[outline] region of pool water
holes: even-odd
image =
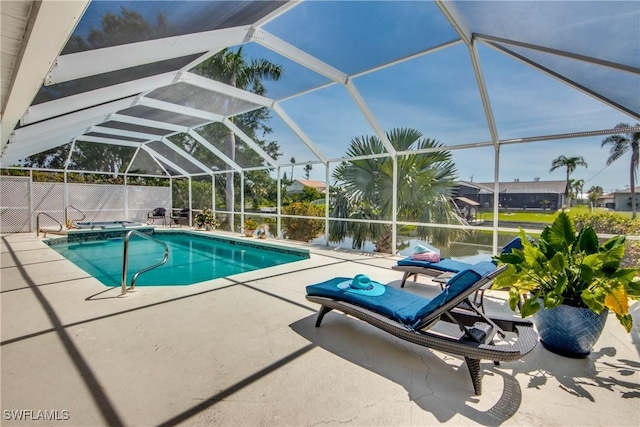
[[[166,243],[169,249],[169,257],[165,264],[142,274],[136,279],[136,286],[171,286],[188,285],[204,281],[297,261],[309,258],[308,252],[290,249],[262,247],[228,239],[216,239],[194,234],[154,233],[153,238]],[[123,253],[124,237],[111,239],[70,243],[66,242],[51,244],[52,248],[107,286],[120,286],[123,266]],[[161,261],[164,254],[164,247],[155,242],[133,235],[129,241],[129,254],[127,284],[129,284],[135,272]]]

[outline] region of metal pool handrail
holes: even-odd
[[[135,292],[135,282],[140,274],[160,266],[167,262],[169,251],[168,247],[165,243],[153,238],[148,235],[135,230],[131,230],[126,233],[124,240],[123,259],[122,281],[121,282],[122,291],[120,296],[126,296],[128,292]],[[160,262],[136,272],[132,278],[130,287],[127,290],[126,283],[128,264],[128,248],[130,237],[134,234],[157,243],[164,247],[164,257]]]
[[[82,211],[70,204],[66,206],[65,211],[65,224],[69,225],[73,223],[74,222],[82,221],[86,218],[86,214]],[[70,222],[69,221],[69,208],[71,208],[76,211],[80,213],[82,216],[82,218],[77,219]]]
[[[36,217],[36,235],[38,238],[40,231],[44,231],[44,237],[46,237],[46,234],[47,230],[41,229],[40,226],[40,216],[43,215],[48,217],[58,223],[59,227],[58,232],[62,230],[63,226],[58,220],[51,215],[45,212],[39,212]]]

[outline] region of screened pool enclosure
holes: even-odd
[[[511,210],[545,213],[550,210],[586,204],[586,193],[599,188],[601,195],[635,197],[636,178],[632,146],[615,161],[603,141],[613,135],[640,133],[640,4],[636,1],[388,1],[2,1],[2,232],[34,231],[36,213],[45,212],[62,222],[69,218],[69,206],[100,220],[144,220],[146,212],[160,206],[167,209],[212,210],[227,230],[240,231],[248,217],[272,224],[271,233],[295,239],[286,226],[293,220],[320,220],[319,241],[333,245],[348,241],[371,240],[394,253],[418,239],[436,243],[459,244],[461,254],[480,246],[494,251],[518,229],[514,222],[497,218]],[[559,157],[583,160],[572,167],[551,167]],[[613,208],[629,212],[632,202]],[[315,208],[298,209],[295,201]]]

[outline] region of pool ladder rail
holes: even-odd
[[[55,217],[46,212],[39,212],[36,217],[36,237],[39,237],[41,231],[44,233],[44,237],[46,237],[47,232],[57,233],[61,232],[63,228],[63,224],[58,221]],[[40,227],[41,220],[41,216],[45,216],[55,221],[58,225],[58,230],[51,230],[47,228]]]
[[[72,205],[66,205],[64,213],[64,224],[50,214],[46,212],[39,212],[36,217],[36,236],[39,237],[41,231],[46,238],[47,232],[56,233],[60,233],[66,225],[66,228],[73,228],[73,223],[84,220],[86,218],[86,214],[82,211]],[[55,222],[58,226],[58,230],[53,230],[48,228],[44,228],[40,226],[41,222],[40,216],[45,216],[49,218]],[[83,217],[76,219],[70,221],[69,211],[69,207],[79,213]]]
[[[124,240],[123,257],[123,262],[122,279],[121,283],[122,291],[119,296],[123,297],[127,296],[129,292],[135,292],[135,283],[139,275],[143,273],[165,264],[168,259],[169,251],[167,244],[151,237],[148,235],[135,230],[131,230],[126,233]],[[162,261],[138,271],[133,275],[130,286],[127,288],[128,254],[129,240],[133,234],[157,243],[164,247],[164,255]]]

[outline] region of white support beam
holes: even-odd
[[[93,132],[107,134],[116,136],[129,137],[134,138],[143,139],[147,141],[153,141],[158,140],[165,135],[160,135],[138,132],[109,127],[105,127],[98,125],[92,127],[88,132]]]
[[[351,80],[349,80],[345,85],[346,88],[358,107],[372,127],[374,131],[387,151],[390,155],[395,155],[396,151],[386,134],[377,121],[364,100]]]
[[[299,0],[290,0],[272,12],[263,17],[257,21],[254,25],[255,27],[259,27],[264,25],[270,22],[274,19],[282,15],[300,4],[302,2]]]
[[[436,4],[441,11],[449,22],[454,28],[460,37],[468,46],[472,44],[472,34],[465,22],[460,16],[456,7],[453,2],[440,0],[434,0]]]
[[[111,145],[125,146],[129,147],[138,148],[140,147],[141,143],[129,141],[119,139],[115,139],[93,136],[84,135],[76,137],[76,141],[97,143]]]
[[[499,138],[495,121],[480,63],[478,57],[478,53],[474,43],[473,36],[465,21],[460,15],[454,3],[440,0],[435,0],[436,4],[449,22],[454,28],[463,41],[467,45],[475,76],[483,106],[488,127],[494,144],[498,144]]]
[[[113,121],[131,124],[141,126],[170,130],[176,132],[187,132],[190,128],[183,126],[181,126],[169,123],[135,117],[122,114],[115,113],[108,116],[108,121]]]
[[[232,131],[237,135],[269,164],[274,167],[278,166],[277,165],[276,161],[270,156],[256,143],[250,138],[228,118],[225,118],[222,122],[226,127]]]
[[[48,138],[42,138],[41,140],[20,144],[10,144],[6,147],[1,159],[3,165],[9,165],[18,163],[26,157],[43,152],[68,143],[72,141],[78,133],[74,131]]]
[[[130,97],[106,104],[100,105],[80,111],[74,112],[69,114],[26,126],[24,123],[22,128],[16,130],[12,138],[12,142],[18,142],[42,133],[46,133],[50,134],[56,130],[69,128],[82,129],[98,123],[102,123],[111,112],[128,108],[135,105],[135,97]]]
[[[342,83],[346,83],[348,75],[342,72],[313,56],[271,34],[262,29],[255,29],[251,37],[253,41],[291,60],[336,82]]]
[[[227,164],[233,169],[238,172],[242,171],[241,167],[209,142],[195,131],[191,130],[187,133],[195,139]]]
[[[289,127],[301,140],[316,156],[323,164],[327,164],[327,160],[323,153],[321,152],[311,140],[284,110],[278,103],[277,103],[273,105],[273,109],[280,117]]]
[[[160,154],[156,151],[152,149],[147,145],[142,145],[141,149],[148,153],[151,157],[160,160],[184,176],[190,176],[190,174],[186,171],[171,161]],[[167,170],[167,174],[170,175],[168,172]]]
[[[208,167],[172,142],[166,138],[162,137],[160,141],[166,145],[169,148],[185,159],[199,168],[204,172],[212,176],[214,175],[210,167]]]
[[[250,29],[249,25],[199,33],[183,35],[91,50],[59,56],[46,79],[46,85],[55,84],[89,76],[100,74],[166,60],[209,51],[242,43]]]
[[[64,114],[80,110],[126,97],[135,96],[148,90],[152,90],[162,86],[166,86],[176,82],[179,72],[172,72],[131,81],[116,85],[104,87],[99,89],[70,96],[39,104],[29,108],[22,123],[27,124],[44,120]]]
[[[265,107],[272,107],[274,100],[253,93],[218,81],[207,78],[188,72],[181,72],[179,80],[180,82],[184,82],[197,87],[214,92],[225,95]]]
[[[500,138],[498,133],[492,108],[489,98],[479,59],[478,58],[478,53],[475,45],[468,46],[475,76],[483,106],[487,122],[493,142],[497,145]]]
[[[0,152],[4,149],[12,132],[25,111],[32,102],[42,84],[44,77],[67,41],[89,2],[88,0],[60,1],[47,1],[35,2],[20,53],[13,70],[12,81],[7,94],[5,104],[1,106],[2,112],[0,122]]]
[[[220,122],[225,118],[222,115],[205,111],[168,102],[145,97],[143,97],[138,101],[137,105],[145,106],[161,110],[194,117],[202,119],[209,122]]]

